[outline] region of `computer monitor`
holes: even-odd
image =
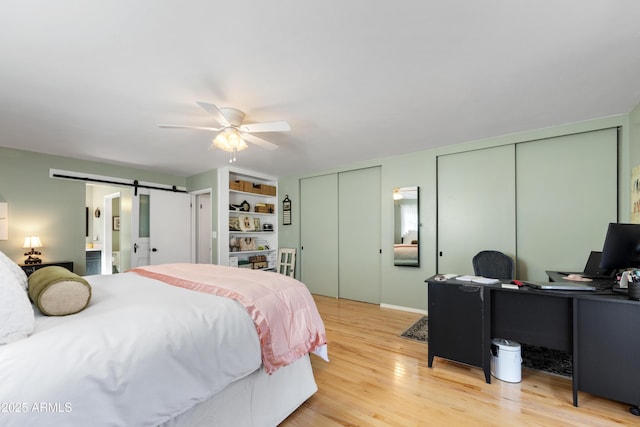
[[[640,224],[632,224],[610,223],[607,232],[603,248],[600,264],[600,268],[607,269],[624,269],[634,267],[640,267]]]

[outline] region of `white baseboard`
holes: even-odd
[[[410,312],[422,314],[426,316],[428,315],[428,311],[409,307],[399,306],[381,303],[380,306],[382,308],[392,309],[401,311],[405,311]]]

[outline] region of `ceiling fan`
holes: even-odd
[[[255,144],[265,149],[272,150],[278,148],[278,146],[254,135],[251,133],[272,132],[282,132],[292,130],[286,121],[278,121],[246,124],[242,124],[246,114],[236,108],[219,108],[213,104],[202,102],[196,102],[199,106],[212,115],[221,127],[209,127],[185,125],[176,125],[160,124],[159,127],[166,128],[181,128],[203,130],[218,132],[217,136],[214,139],[210,149],[217,147],[230,153],[230,163],[236,161],[235,153],[248,147],[245,141]]]

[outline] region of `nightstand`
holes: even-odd
[[[54,262],[35,264],[20,264],[20,266],[26,274],[28,276],[38,269],[43,268],[49,266],[60,266],[65,268],[73,272],[73,262],[65,261],[61,262]]]

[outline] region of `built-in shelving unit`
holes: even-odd
[[[219,203],[218,228],[219,232],[218,245],[218,264],[235,266],[247,268],[275,269],[278,240],[277,227],[277,180],[269,176],[230,167],[218,169],[218,199]],[[260,256],[264,256],[264,261],[256,260]]]

